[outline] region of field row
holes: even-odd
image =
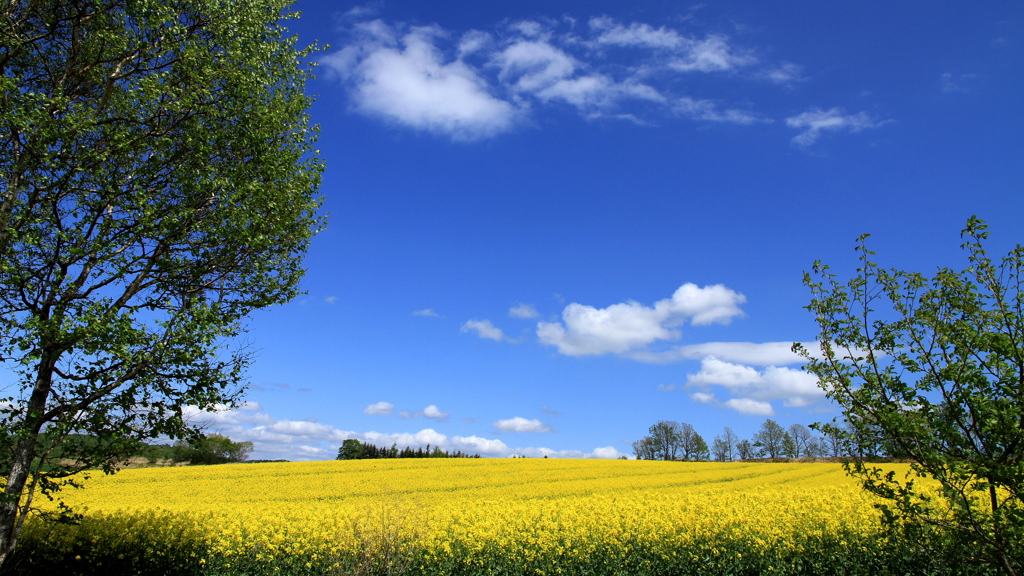
[[[87,523],[48,534],[50,556],[103,562],[97,555],[116,558],[128,532],[136,539],[133,549],[182,550],[167,557],[189,554],[192,573],[261,574],[276,572],[341,573],[510,574],[578,572],[607,573],[684,573],[698,566],[702,573],[812,573],[848,566],[837,573],[880,573],[919,560],[911,549],[882,535],[871,501],[836,464],[703,463],[526,459],[494,460],[439,459],[294,463],[126,470],[115,476],[91,478],[86,489],[68,494],[73,505],[87,508]],[[29,539],[41,536],[42,523],[29,529]]]

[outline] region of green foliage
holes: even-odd
[[[199,436],[188,440],[180,440],[176,442],[171,452],[171,459],[176,462],[188,462],[193,465],[216,464],[236,462],[244,462],[252,451],[254,446],[252,442],[234,442],[229,438],[219,434]]]
[[[1018,245],[997,263],[987,256],[982,244],[988,236],[984,222],[972,216],[962,234],[969,266],[960,272],[941,267],[930,279],[922,274],[878,267],[865,244],[866,235],[857,240],[861,263],[855,276],[844,284],[819,261],[804,281],[813,294],[809,308],[820,327],[821,356],[814,355],[796,344],[793,349],[808,359],[806,370],[818,377],[829,397],[843,407],[846,427],[837,422],[821,425],[826,434],[842,439],[857,458],[848,468],[868,490],[886,500],[880,508],[889,524],[913,537],[932,526],[947,531],[962,555],[999,567],[1005,574],[1018,574],[1024,566],[1024,505],[1020,488],[1024,485],[1024,294],[1021,290],[1024,249]],[[881,451],[902,455],[913,461],[913,472],[903,479],[866,463],[864,455]],[[935,483],[937,492],[926,489]]]
[[[289,300],[298,294],[302,254],[325,222],[317,214],[322,163],[313,147],[317,130],[308,124],[305,55],[279,20],[288,16],[288,0],[255,0],[243,3],[205,0],[42,0],[5,3],[0,13],[0,209],[0,363],[15,376],[0,401],[0,472],[5,480],[0,505],[0,564],[15,545],[19,525],[38,491],[50,498],[81,469],[100,468],[109,474],[148,440],[162,436],[178,439],[194,435],[197,427],[182,417],[185,408],[214,409],[228,407],[239,398],[251,352],[233,344],[250,312]],[[96,442],[74,442],[75,435],[86,435]]]

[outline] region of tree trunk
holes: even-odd
[[[25,494],[26,483],[31,475],[36,446],[42,426],[46,403],[51,388],[53,372],[58,354],[44,352],[43,359],[40,363],[33,392],[29,400],[21,426],[14,422],[12,427],[19,438],[12,458],[11,467],[0,503],[0,568],[2,568],[13,552],[25,517],[31,504],[32,493]]]

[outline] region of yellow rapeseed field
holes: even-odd
[[[878,531],[877,517],[868,498],[838,464],[716,463],[537,459],[395,459],[296,463],[245,464],[124,470],[113,476],[94,475],[83,490],[65,491],[63,499],[88,517],[134,519],[135,523],[166,522],[168,517],[189,518],[205,532],[211,555],[230,565],[231,559],[270,566],[280,557],[305,558],[309,566],[371,548],[379,555],[381,543],[414,550],[420,567],[481,563],[481,572],[489,571],[483,564],[501,556],[523,566],[566,566],[603,557],[607,563],[639,550],[647,562],[673,561],[676,555],[700,554],[706,563],[726,565],[752,553],[767,558],[795,558],[809,542],[867,537]],[[724,543],[742,542],[740,549]]]

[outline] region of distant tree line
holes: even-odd
[[[245,462],[254,447],[252,441],[236,442],[223,435],[214,433],[193,438],[189,440],[178,440],[173,445],[167,444],[147,445],[139,456],[143,456],[152,464],[169,461],[176,463],[185,462],[196,465]]]
[[[881,433],[868,426],[853,426],[848,423],[844,434],[830,433],[827,428],[823,434],[817,434],[808,427],[798,423],[786,428],[768,418],[751,439],[740,439],[728,425],[721,434],[715,436],[710,446],[691,424],[663,420],[651,426],[648,435],[634,442],[632,446],[637,459],[644,460],[713,461],[723,462],[761,458],[817,458],[824,457],[868,459],[897,458],[906,456],[891,442],[886,441]]]
[[[432,451],[429,443],[426,448],[420,447],[415,450],[408,446],[400,450],[395,443],[389,448],[361,442],[355,439],[348,439],[343,441],[338,451],[337,460],[378,459],[405,458],[480,458],[479,454],[470,454],[459,451],[452,452],[444,451],[439,447],[435,446]]]

